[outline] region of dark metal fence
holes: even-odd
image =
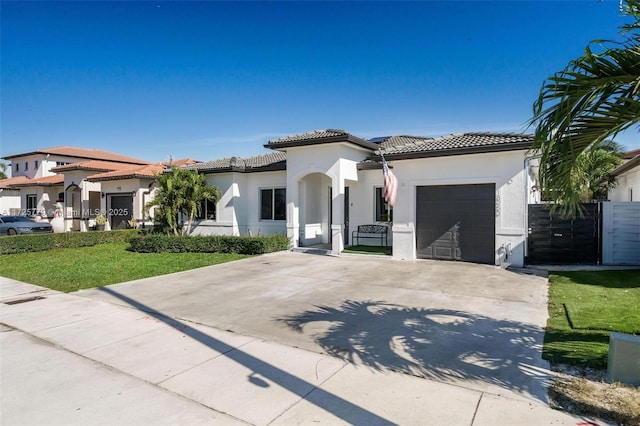
[[[585,217],[572,219],[562,219],[558,213],[552,213],[552,206],[544,204],[529,204],[528,209],[528,234],[526,264],[599,264],[601,260],[601,212],[600,203],[583,204]]]

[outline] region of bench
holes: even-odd
[[[373,238],[375,239],[379,239],[381,246],[387,246],[387,243],[389,227],[386,225],[379,225],[372,224],[368,225],[359,225],[356,231],[352,231],[352,243],[359,246],[360,238],[369,239]]]

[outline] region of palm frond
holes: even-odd
[[[595,41],[585,48],[585,55],[570,62],[564,70],[550,77],[543,82],[538,98],[533,105],[533,117],[528,124],[535,125],[535,142],[533,148],[541,152],[540,176],[543,189],[553,199],[562,205],[561,210],[567,217],[579,214],[580,195],[575,186],[575,176],[579,168],[578,157],[591,147],[595,147],[623,131],[636,126],[640,123],[640,38],[635,34],[640,28],[640,2],[631,0],[626,2],[628,11],[633,13],[634,23],[625,25],[620,30],[628,35],[623,41],[613,42]]]

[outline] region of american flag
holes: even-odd
[[[392,207],[394,206],[396,200],[397,192],[397,180],[394,174],[389,168],[387,163],[383,155],[381,153],[383,171],[384,187],[384,198],[387,203]]]

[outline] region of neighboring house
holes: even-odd
[[[129,227],[129,222],[133,221],[136,225],[153,226],[153,210],[147,212],[145,208],[146,204],[153,199],[157,188],[157,181],[155,177],[170,166],[166,163],[155,163],[146,165],[94,174],[87,177],[87,181],[95,185],[100,185],[101,189],[100,210],[108,213],[109,220],[106,225],[105,230]],[[187,159],[174,161],[171,163],[175,167],[196,164],[195,160]]]
[[[624,163],[609,174],[615,177],[616,181],[616,186],[608,191],[608,197],[609,201],[640,201],[640,150],[636,150],[625,153],[623,158]]]
[[[63,206],[64,231],[86,231],[94,225],[97,214],[105,214],[108,219],[107,229],[127,226],[130,219],[144,223],[143,206],[155,173],[161,172],[166,165],[160,163],[154,164],[141,160],[101,150],[63,146],[38,150],[31,152],[6,156],[4,160],[10,160],[13,177],[0,181],[0,213],[23,214],[49,219],[53,217],[57,202]],[[181,160],[176,165],[192,164],[195,160]],[[141,195],[133,202],[137,194]],[[104,180],[109,182],[103,186]]]
[[[205,206],[204,215],[194,228],[194,234],[257,234],[286,233],[295,248],[328,243],[333,253],[340,253],[345,246],[352,244],[352,233],[359,225],[376,223],[392,225],[390,235],[394,258],[403,259],[427,258],[462,260],[499,265],[503,260],[520,267],[524,262],[524,248],[527,234],[526,205],[536,199],[532,168],[536,160],[527,154],[534,138],[525,134],[467,133],[434,138],[410,136],[395,136],[365,140],[342,130],[328,129],[275,139],[264,146],[278,152],[244,159],[235,157],[187,166],[205,174],[207,182],[220,188],[221,197],[216,206]],[[384,203],[380,151],[384,154],[399,182],[396,204],[392,210]]]

